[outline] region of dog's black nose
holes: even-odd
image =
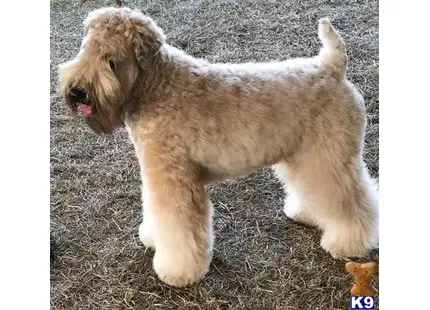
[[[74,87],[70,89],[69,94],[70,97],[73,101],[80,102],[85,100],[87,95],[85,90],[79,87]]]

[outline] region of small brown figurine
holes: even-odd
[[[375,296],[375,291],[371,288],[370,284],[371,276],[376,273],[377,269],[377,264],[374,262],[362,263],[352,262],[348,262],[345,266],[346,271],[351,274],[354,278],[354,284],[351,290],[351,295],[371,296]]]

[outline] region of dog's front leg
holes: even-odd
[[[155,249],[155,254],[153,263],[154,269],[160,279],[167,284],[174,286],[183,286],[197,282],[202,279],[207,272],[212,258],[212,246],[213,242],[212,225],[212,207],[203,185],[198,183],[182,166],[180,170],[176,168],[161,168],[158,164],[156,169],[149,168],[145,172],[145,191],[144,198],[149,197],[149,204],[144,208],[145,212],[149,211],[150,218],[144,219],[143,226],[147,222],[150,226],[151,240]],[[144,213],[144,217],[149,216]]]
[[[146,178],[142,170],[142,188],[143,216],[143,220],[139,227],[139,238],[143,244],[147,247],[151,248],[155,248],[153,237],[153,218],[152,211],[151,194],[146,183]]]

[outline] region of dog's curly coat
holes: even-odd
[[[129,8],[104,8],[92,12],[84,23],[86,33],[79,53],[75,59],[60,66],[61,91],[68,105],[76,112],[79,106],[84,113],[86,122],[95,132],[109,134],[123,124],[127,125],[141,167],[144,219],[139,229],[140,238],[146,246],[155,248],[154,269],[161,280],[170,285],[183,286],[200,280],[208,270],[212,255],[212,207],[204,187],[208,183],[242,175],[272,164],[281,180],[288,184],[288,194],[284,209],[288,217],[301,222],[318,226],[323,230],[321,245],[335,257],[362,256],[378,244],[378,194],[376,184],[370,177],[362,157],[366,120],[363,98],[345,76],[347,61],[344,42],[326,18],[319,21],[319,36],[323,44],[320,54],[310,59],[294,59],[280,62],[235,64],[213,64],[193,57],[165,43],[165,36],[151,18]]]

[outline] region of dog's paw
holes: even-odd
[[[182,287],[196,283],[203,279],[209,269],[210,259],[203,263],[197,263],[192,253],[175,253],[175,255],[169,255],[156,251],[153,263],[154,270],[161,281],[171,286],[178,287]]]
[[[155,247],[152,235],[150,223],[143,221],[139,226],[139,238],[140,240],[147,248],[151,248],[155,249]]]
[[[327,252],[335,259],[340,259],[345,258],[350,256],[345,254],[347,251],[342,246],[342,245],[338,243],[339,242],[334,240],[326,233],[324,233],[321,240],[321,247]]]
[[[372,249],[376,248],[377,246],[376,242],[369,241],[369,238],[365,233],[361,234],[358,232],[353,233],[351,230],[349,233],[337,233],[335,234],[327,232],[324,232],[321,241],[321,245],[327,252],[331,254],[333,258],[338,259],[353,257],[364,257],[368,255]]]

